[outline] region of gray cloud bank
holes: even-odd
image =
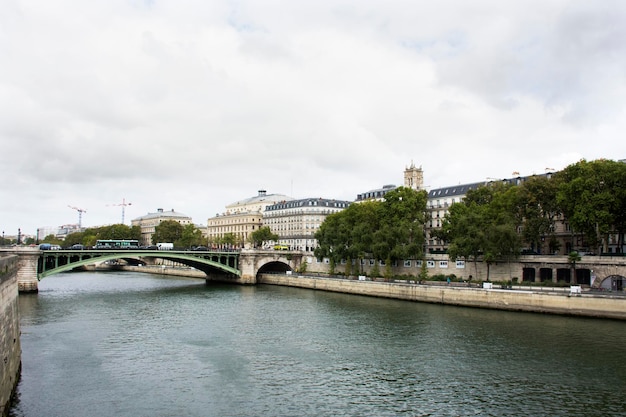
[[[77,222],[77,213],[66,206],[84,207],[83,226],[120,222],[120,203],[127,198],[126,221],[163,207],[185,213],[201,224],[233,201],[256,194],[258,189],[301,197],[316,196],[352,200],[358,193],[387,184],[402,184],[402,169],[412,161],[424,168],[426,186],[437,187],[497,177],[542,173],[546,167],[559,169],[582,158],[625,159],[626,35],[626,3],[621,1],[442,1],[438,2],[364,1],[219,1],[61,0],[56,2],[7,0],[0,7],[0,164],[5,175],[0,187],[0,228],[13,235],[18,227],[31,234],[38,228]]]

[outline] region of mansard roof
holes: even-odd
[[[294,199],[286,195],[280,194],[267,194],[265,190],[259,190],[258,194],[255,196],[240,200],[232,203],[226,206],[228,208],[240,206],[245,206],[249,204],[260,203],[265,201],[269,203],[273,203],[279,201],[289,201]]]
[[[385,185],[381,188],[370,190],[366,192],[358,194],[356,200],[357,201],[367,200],[372,199],[383,198],[386,193],[398,187],[392,184],[388,184],[390,185]]]
[[[477,183],[462,184],[429,190],[428,198],[442,198],[449,197],[462,196],[466,194],[470,190],[474,190],[481,186],[487,184],[487,182],[475,182]]]
[[[433,189],[429,191],[428,196],[429,199],[461,196],[466,195],[469,190],[474,190],[481,186],[483,186],[498,182],[506,184],[518,185],[527,180],[534,177],[545,177],[550,178],[553,173],[545,173],[547,174],[542,174],[526,176],[520,176],[512,178],[497,180],[499,179],[490,179],[484,181],[445,187]]]
[[[309,206],[327,207],[346,208],[352,203],[349,201],[331,199],[319,198],[305,198],[301,199],[286,201],[281,201],[267,207],[266,211],[270,211],[283,209],[290,208],[295,208]]]
[[[137,221],[153,219],[158,218],[170,218],[174,219],[174,218],[178,219],[182,218],[187,219],[192,219],[188,215],[174,211],[174,208],[169,211],[165,211],[162,209],[158,209],[157,212],[147,214],[143,216],[133,219],[133,221]]]

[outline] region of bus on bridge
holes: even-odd
[[[139,240],[133,240],[123,239],[119,240],[113,239],[100,239],[102,240],[97,240],[94,249],[139,249]]]

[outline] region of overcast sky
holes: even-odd
[[[546,168],[558,170],[581,159],[626,159],[626,1],[525,0],[521,1],[267,0],[1,0],[0,5],[0,166],[4,177],[0,183],[0,228],[8,235],[36,233],[36,229],[78,223],[78,208],[83,209],[82,226],[120,223],[125,201],[125,222],[161,208],[182,212],[201,225],[232,202],[256,195],[259,189],[296,198],[317,197],[354,200],[357,194],[389,184],[402,185],[404,168],[412,162],[422,167],[428,189],[497,178],[544,173]]]

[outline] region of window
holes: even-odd
[[[412,260],[405,260],[404,263],[404,267],[411,267],[412,262],[410,261]]]

